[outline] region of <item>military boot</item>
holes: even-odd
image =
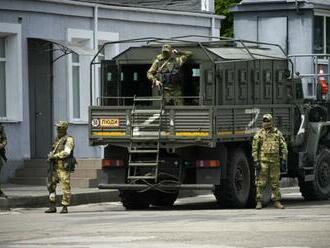
[[[50,205],[48,209],[44,211],[46,212],[44,213],[56,213],[57,211],[55,204],[56,203],[50,203]]]
[[[274,203],[274,207],[278,209],[284,209],[284,206],[279,202],[281,201],[275,201]]]
[[[62,214],[67,214],[68,213],[68,209],[66,205],[65,207],[63,204],[63,207],[61,211],[59,212]]]
[[[256,208],[258,210],[262,209],[262,203],[259,201],[257,201]]]

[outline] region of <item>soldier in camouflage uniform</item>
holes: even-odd
[[[1,173],[1,169],[3,165],[3,160],[5,160],[4,154],[6,153],[4,153],[5,149],[4,151],[6,144],[7,146],[7,140],[4,128],[0,123],[0,150],[2,150],[2,153],[0,153],[0,171]],[[1,183],[0,186],[0,197],[6,197],[6,195],[2,192],[1,187]]]
[[[183,103],[182,98],[176,98],[178,97],[182,97],[182,92],[181,87],[179,84],[179,72],[180,68],[188,59],[192,54],[190,51],[179,51],[172,48],[170,44],[165,44],[162,48],[162,52],[156,57],[147,73],[147,78],[152,81],[152,85],[159,89],[163,86],[163,92],[166,103],[169,104],[174,103],[174,105],[182,105]]]
[[[270,180],[271,187],[272,191],[272,199],[274,202],[274,207],[281,209],[285,208],[280,202],[281,197],[279,188],[280,170],[280,166],[286,166],[287,156],[287,146],[284,138],[281,132],[277,128],[273,127],[272,122],[272,116],[269,114],[264,114],[263,119],[262,128],[256,133],[253,139],[252,146],[252,155],[254,160],[255,168],[257,172],[256,185],[256,209],[261,209],[262,205],[261,201],[263,196],[263,193],[267,184],[268,180]]]
[[[52,151],[48,155],[48,159],[50,162],[48,184],[49,197],[50,207],[44,213],[56,213],[56,187],[59,182],[61,183],[63,195],[61,203],[63,207],[60,213],[69,213],[67,208],[70,203],[71,193],[70,178],[70,174],[71,170],[68,165],[67,160],[68,158],[73,157],[74,143],[74,139],[67,134],[68,122],[64,121],[61,121],[56,124],[57,132],[57,136],[54,142],[52,147]]]

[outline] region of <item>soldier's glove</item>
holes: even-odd
[[[260,167],[261,169],[260,162],[259,161],[255,161],[254,163],[255,173],[255,177],[258,177],[260,172]]]
[[[48,161],[51,161],[55,159],[53,151],[52,153],[51,151],[48,155]]]
[[[280,172],[283,173],[287,173],[288,170],[287,165],[287,161],[285,160],[281,160],[280,165]]]

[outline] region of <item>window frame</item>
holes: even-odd
[[[5,116],[0,116],[0,121],[6,123],[17,123],[23,121],[23,87],[22,64],[22,29],[21,24],[10,23],[0,22],[0,36],[5,38],[5,59],[2,59],[3,62],[5,60],[5,100]]]
[[[73,62],[73,56],[75,56],[71,54],[67,56],[67,69],[68,73],[67,77],[68,97],[69,122],[75,124],[88,124],[88,109],[90,92],[89,88],[90,72],[89,67],[92,56],[82,56],[78,54],[79,58],[79,62]],[[84,46],[88,48],[92,49],[94,40],[93,39],[94,35],[92,30],[74,29],[69,28],[67,31],[67,41],[75,43],[80,43]],[[79,90],[78,94],[79,100],[78,102],[79,116],[75,116],[75,100],[74,95],[73,68],[78,66],[79,70]]]

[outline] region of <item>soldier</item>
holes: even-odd
[[[188,59],[192,53],[189,51],[179,51],[172,48],[170,44],[164,44],[162,48],[161,54],[157,55],[150,68],[147,73],[147,77],[152,83],[152,87],[156,86],[159,90],[163,86],[163,92],[166,102],[169,103],[173,102],[175,106],[176,105],[182,105],[183,102],[181,98],[172,98],[175,97],[182,97],[182,92],[181,87],[178,83],[179,79],[179,72],[180,68]]]
[[[270,180],[271,187],[272,191],[272,199],[274,203],[274,207],[279,209],[283,209],[284,207],[280,202],[281,197],[279,188],[280,170],[280,166],[286,167],[287,155],[287,146],[284,138],[281,132],[277,128],[273,127],[272,122],[272,116],[269,114],[264,114],[263,119],[262,128],[256,133],[253,139],[252,146],[252,154],[256,171],[256,209],[262,209],[262,204],[261,202],[265,188],[267,184],[268,180]]]
[[[73,137],[69,136],[67,133],[68,126],[68,122],[64,121],[60,121],[56,124],[57,132],[57,136],[54,142],[52,147],[52,151],[48,154],[49,166],[48,186],[50,207],[44,213],[56,213],[56,189],[57,183],[61,183],[63,195],[61,203],[63,207],[60,213],[68,213],[68,208],[67,208],[70,203],[71,192],[70,179],[70,172],[74,171],[75,160],[73,159],[74,141]]]
[[[7,144],[7,140],[4,128],[0,122],[0,172],[3,165],[3,160],[6,161],[7,159],[5,155],[5,147]],[[1,183],[0,185],[0,197],[7,197],[3,192],[1,189]]]

